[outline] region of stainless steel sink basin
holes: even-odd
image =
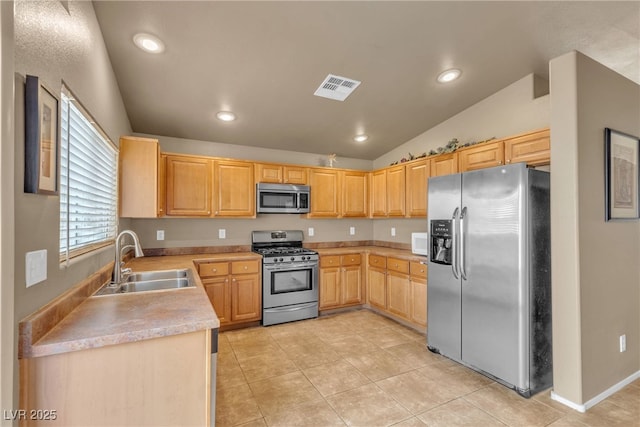
[[[184,269],[178,270],[169,270],[151,271],[139,272],[131,273],[127,278],[126,282],[152,281],[166,279],[175,279],[186,278],[188,270]]]
[[[97,296],[121,294],[150,291],[180,289],[189,288],[195,286],[194,280],[191,271],[187,269],[177,269],[175,270],[169,270],[142,272],[135,272],[130,274],[125,282],[118,285],[110,284],[105,285],[94,294]]]

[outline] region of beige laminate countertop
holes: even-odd
[[[204,254],[135,258],[126,265],[136,271],[144,271],[189,268],[194,270],[195,287],[103,296],[90,296],[34,343],[29,343],[22,337],[20,358],[38,357],[68,352],[131,342],[217,328],[220,324],[197,273],[194,261],[260,259],[258,254],[248,253]],[[35,313],[24,321],[28,322],[30,317],[39,315]]]
[[[360,253],[364,254],[371,253],[378,255],[395,257],[411,261],[427,263],[427,257],[414,254],[409,250],[392,248],[377,246],[354,246],[352,247],[327,248],[315,249],[321,256],[345,254],[356,253]]]

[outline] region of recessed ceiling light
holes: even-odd
[[[368,141],[368,135],[364,134],[358,134],[360,135],[356,135],[353,139],[357,142],[365,142],[367,139]]]
[[[220,120],[228,122],[230,121],[234,121],[236,118],[235,114],[229,111],[221,111],[216,114],[216,117]]]
[[[438,75],[437,80],[438,82],[443,83],[447,83],[452,81],[455,80],[460,77],[461,73],[462,72],[458,69],[450,69],[444,71]]]
[[[149,53],[159,53],[163,52],[165,47],[163,42],[158,38],[152,35],[144,33],[137,33],[133,38],[134,43],[141,49]]]

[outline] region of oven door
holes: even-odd
[[[270,308],[318,301],[318,266],[317,262],[307,263],[294,262],[296,263],[284,263],[276,265],[264,265],[263,272],[263,308]]]

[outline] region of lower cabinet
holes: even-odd
[[[244,260],[240,261],[223,260],[219,261],[198,263],[198,271],[206,291],[220,321],[221,326],[261,320],[262,308],[262,291],[259,260]]]
[[[340,254],[338,255],[328,255],[320,257],[320,271],[319,310],[345,307],[364,303],[363,294],[362,265],[360,254]]]
[[[89,426],[93,425],[136,426],[178,425],[183,426],[209,426],[210,417],[216,417],[210,406],[211,330],[203,330],[194,332],[170,336],[20,360],[20,408],[25,411],[26,417],[20,421],[20,425],[31,426]]]
[[[393,257],[387,257],[375,254],[369,254],[367,273],[367,303],[372,307],[380,310],[394,317],[408,322],[421,328],[426,327],[427,311],[427,267],[419,262]]]

